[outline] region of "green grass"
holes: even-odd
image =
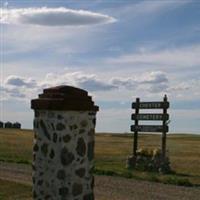
[[[2,180],[0,178],[0,200],[31,200],[32,198],[31,199],[32,194],[31,190],[32,190],[31,186],[29,186],[21,184],[8,181]]]
[[[169,134],[167,138],[167,149],[169,150],[168,154],[170,158],[172,170],[176,173],[168,175],[160,175],[157,173],[144,172],[133,170],[131,171],[125,168],[126,157],[131,154],[133,139],[131,134],[121,134],[117,135],[111,134],[96,134],[95,155],[95,174],[103,174],[115,176],[123,176],[129,178],[133,178],[178,185],[185,185],[189,186],[194,185],[200,185],[200,139],[200,135],[180,134]],[[0,160],[2,161],[19,163],[30,164],[32,160],[32,150],[33,132],[25,130],[4,129],[0,129]],[[139,134],[139,147],[145,147],[152,148],[159,147],[161,142],[161,135],[155,135]]]

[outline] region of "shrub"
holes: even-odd
[[[171,171],[170,166],[169,158],[167,157],[164,158],[166,159],[163,159],[161,150],[159,148],[153,149],[142,148],[137,151],[137,155],[134,162],[134,167],[139,170],[146,171],[158,172],[163,173],[168,173]]]

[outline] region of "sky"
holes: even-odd
[[[176,133],[200,133],[200,1],[196,0],[167,0],[163,1],[153,0],[142,1],[136,0],[95,0],[91,1],[79,0],[75,1],[43,0],[21,0],[5,1],[1,0],[0,31],[1,50],[0,55],[1,60],[0,73],[0,121],[20,121],[23,128],[32,128],[33,112],[30,108],[30,100],[36,98],[46,88],[61,85],[70,85],[87,90],[101,110],[97,114],[97,132],[130,132],[131,120],[131,114],[135,111],[131,108],[131,104],[138,97],[143,101],[161,101],[166,93],[170,103],[169,113],[170,117],[169,131]]]

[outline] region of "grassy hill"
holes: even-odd
[[[184,134],[169,134],[167,140],[167,146],[172,168],[175,172],[174,174],[166,175],[160,175],[156,173],[143,172],[134,170],[130,171],[125,168],[126,157],[131,154],[132,148],[133,138],[131,134],[107,134],[103,133],[101,134],[96,134],[95,159],[95,173],[100,174],[122,176],[130,178],[143,179],[153,181],[182,185],[200,185],[200,139],[200,135]],[[29,130],[4,129],[0,129],[0,161],[20,163],[31,164],[32,160],[32,150],[33,132]],[[161,136],[157,135],[139,134],[139,147],[149,147],[147,148],[159,147],[161,142]]]

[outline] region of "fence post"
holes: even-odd
[[[51,88],[44,89],[43,94],[40,94],[38,99],[31,100],[31,108],[34,109],[35,116],[34,121],[34,130],[35,134],[33,152],[33,199],[36,200],[42,199],[57,200],[94,200],[93,188],[94,182],[94,178],[92,174],[94,150],[94,138],[96,118],[96,113],[98,110],[91,98],[86,91],[76,88],[68,86],[60,86]]]

